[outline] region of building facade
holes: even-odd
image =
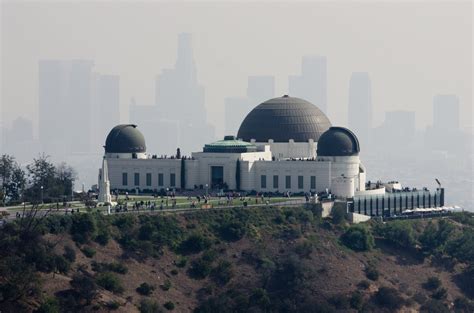
[[[205,145],[202,150],[185,157],[178,155],[169,157],[148,154],[146,150],[145,138],[138,130],[136,125],[119,125],[113,128],[107,137],[105,146],[105,156],[111,190],[138,190],[142,191],[177,190],[188,190],[208,188],[215,189],[269,192],[311,193],[329,191],[341,198],[351,197],[365,190],[365,169],[359,158],[360,146],[357,138],[350,130],[340,127],[332,127],[327,117],[316,107],[306,100],[286,96],[271,99],[259,105],[248,114],[239,128],[238,137],[227,136],[222,140]]]

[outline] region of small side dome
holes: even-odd
[[[360,150],[359,142],[356,136],[353,132],[346,128],[342,127],[332,127],[322,134],[317,144],[317,156],[354,156],[359,154]]]
[[[109,133],[106,139],[106,143],[104,147],[106,153],[142,153],[146,151],[145,139],[142,133],[137,129],[137,125],[131,124],[122,124],[114,127]]]

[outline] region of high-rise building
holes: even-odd
[[[431,127],[428,127],[426,131],[425,142],[426,147],[434,150],[447,151],[451,153],[457,153],[461,154],[465,153],[469,153],[469,136],[462,132],[460,126],[460,104],[458,96],[454,95],[436,95],[433,99],[433,123]]]
[[[385,119],[381,126],[373,129],[371,138],[378,143],[370,149],[374,152],[378,153],[381,151],[386,151],[390,154],[395,154],[399,153],[406,154],[407,149],[412,151],[420,146],[417,141],[415,122],[415,111],[390,111],[385,113]]]
[[[354,72],[351,76],[349,86],[348,113],[348,127],[353,130],[358,137],[362,145],[368,145],[370,137],[370,132],[372,125],[372,110],[371,87],[371,83],[369,75],[367,72]]]
[[[120,123],[120,103],[119,99],[120,95],[120,80],[119,76],[113,75],[99,75],[97,82],[97,98],[99,126],[99,136],[102,138],[107,135],[110,130],[118,124]]]
[[[325,56],[304,56],[302,60],[302,71],[301,75],[291,76],[289,78],[289,95],[302,98],[314,104],[325,113],[327,113],[327,60]]]
[[[8,151],[8,153],[14,155],[19,162],[23,162],[28,161],[37,155],[39,146],[37,141],[33,138],[33,124],[31,120],[21,117],[19,117],[13,121],[10,129],[5,131],[4,139],[5,151]]]
[[[178,54],[176,63],[174,68],[163,70],[156,80],[156,101],[157,111],[160,118],[178,123],[180,131],[179,142],[176,144],[184,151],[191,151],[200,148],[199,142],[206,142],[214,140],[214,127],[207,122],[204,87],[197,82],[197,73],[193,55],[192,44],[192,35],[188,33],[183,33],[178,36]]]
[[[225,108],[225,135],[236,135],[241,122],[252,109],[262,102],[274,97],[275,93],[275,84],[273,76],[248,76],[247,97],[233,97],[225,98],[224,102]]]
[[[266,100],[273,98],[275,94],[275,81],[274,76],[248,76],[247,94],[247,98],[252,101],[254,106],[255,106]]]
[[[460,130],[460,107],[459,100],[458,96],[454,95],[436,95],[433,99],[433,127],[437,129],[454,130]]]
[[[44,60],[39,62],[39,137],[43,151],[50,154],[85,153],[89,152],[91,148],[91,139],[92,79],[92,72],[93,62],[89,60],[70,60],[66,61],[56,60]]]

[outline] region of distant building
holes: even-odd
[[[258,104],[262,102],[266,99],[273,98],[275,91],[275,84],[273,76],[249,76],[248,79],[247,92],[246,97],[230,97],[225,99],[225,133],[228,135],[236,135],[239,127],[240,123],[252,109]]]
[[[399,153],[406,154],[407,150],[415,150],[420,148],[416,143],[417,136],[416,135],[415,111],[390,111],[385,113],[385,119],[382,125],[372,130],[372,140],[378,144],[372,146],[372,151],[379,153],[385,151],[391,155]]]
[[[470,153],[470,149],[469,136],[461,131],[460,124],[460,107],[459,98],[455,95],[436,95],[433,99],[433,125],[427,128],[425,138],[425,146],[431,150],[444,151],[452,153]]]
[[[348,113],[348,126],[355,132],[363,146],[368,144],[369,142],[370,131],[372,126],[372,107],[371,84],[370,78],[368,72],[354,72],[351,76],[349,86]]]
[[[51,154],[84,153],[90,152],[91,147],[92,113],[92,72],[93,62],[89,60],[41,60],[39,64],[39,138],[44,152]]]
[[[119,76],[113,75],[99,75],[97,83],[97,88],[98,114],[100,119],[100,123],[99,134],[105,136],[112,127],[120,122],[120,80]]]
[[[36,156],[39,150],[39,146],[38,141],[34,139],[33,132],[33,124],[31,120],[21,117],[19,117],[13,121],[12,125],[9,129],[5,129],[4,138],[4,148],[6,152],[10,154],[15,156],[19,162],[29,161],[31,158]]]
[[[454,95],[436,95],[433,100],[433,127],[436,129],[451,131],[460,129],[460,105],[458,96]]]
[[[192,35],[188,33],[181,33],[178,37],[178,54],[176,63],[174,68],[163,70],[156,80],[156,103],[158,115],[161,119],[179,123],[178,124],[180,134],[179,141],[175,144],[185,151],[191,151],[197,148],[197,142],[213,140],[215,138],[214,129],[207,121],[204,87],[199,84],[197,80],[197,72],[193,56],[192,43]]]
[[[304,56],[302,60],[301,75],[291,76],[289,78],[289,94],[292,96],[303,98],[317,105],[323,112],[327,113],[327,60],[325,56]]]

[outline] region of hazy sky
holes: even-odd
[[[248,75],[275,75],[277,96],[287,93],[289,75],[299,74],[302,55],[326,55],[328,62],[328,111],[333,124],[347,125],[348,82],[352,71],[369,71],[372,82],[374,113],[374,125],[381,124],[385,110],[397,109],[416,110],[417,127],[421,128],[432,123],[432,99],[435,94],[457,94],[461,102],[461,122],[464,127],[472,124],[472,2],[360,2],[348,1],[300,3],[289,2],[271,3],[228,2],[224,3],[206,2],[103,2],[73,3],[3,1],[1,17],[1,66],[3,119],[7,125],[19,115],[37,120],[38,59],[91,59],[95,61],[95,70],[100,73],[120,75],[122,120],[127,121],[130,98],[135,97],[137,104],[153,104],[155,77],[164,69],[174,66],[176,55],[177,33],[190,31],[194,36],[194,54],[200,83],[205,86],[208,117],[217,127],[218,134],[222,135],[224,97],[245,95]]]

